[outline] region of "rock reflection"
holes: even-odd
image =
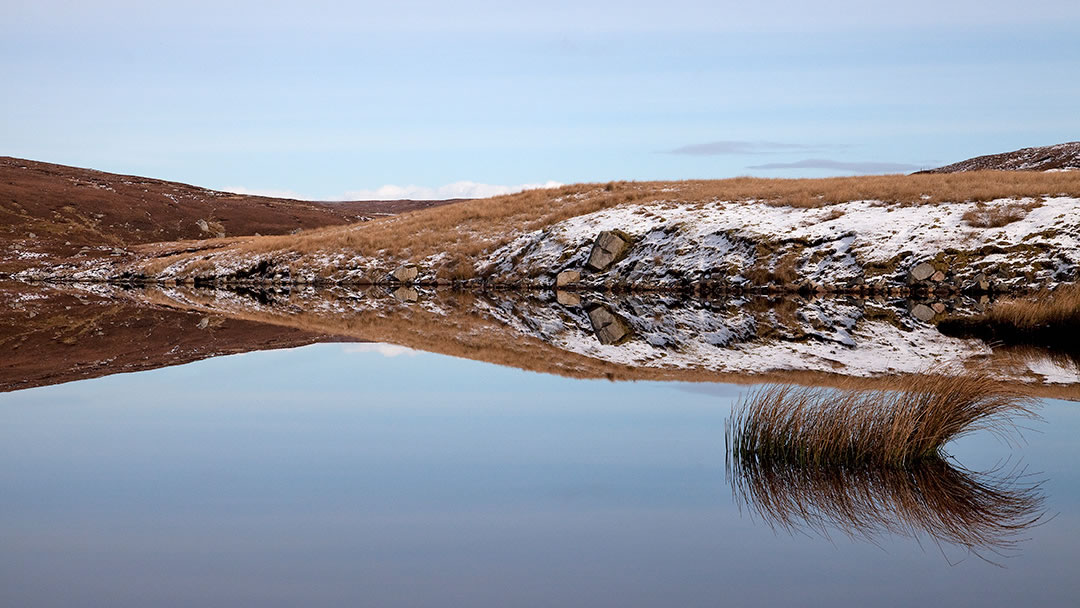
[[[196,357],[329,339],[383,342],[542,372],[593,378],[727,382],[785,381],[830,385],[853,377],[869,384],[928,368],[994,366],[997,378],[1022,384],[1039,394],[1071,398],[1080,397],[1080,368],[1073,361],[1030,354],[1003,356],[981,340],[944,336],[932,325],[910,314],[911,303],[903,299],[786,297],[695,298],[671,293],[626,294],[573,291],[459,291],[400,285],[363,288],[316,288],[309,286],[221,289],[161,285],[124,288],[106,285],[48,286],[0,285],[0,343],[28,340],[36,346],[11,351],[0,390],[75,379],[68,368],[93,366],[97,375],[134,369],[119,365],[133,345],[154,352],[138,357],[140,369],[186,362],[188,331],[163,331],[159,325],[195,326],[205,317],[223,319],[230,336],[227,344],[193,345]],[[80,361],[71,362],[61,340],[79,341]],[[132,321],[145,328],[138,338],[130,339]],[[949,304],[952,311],[972,304],[959,299]],[[93,332],[78,330],[91,318]],[[29,365],[48,369],[26,375]],[[98,316],[98,309],[122,313]],[[71,325],[73,330],[53,331]]]
[[[623,318],[613,312],[609,307],[598,304],[593,304],[585,309],[593,329],[594,334],[600,344],[607,345],[617,345],[625,342],[632,338],[633,333],[628,324]]]
[[[800,464],[750,456],[738,457],[729,453],[727,463],[728,478],[737,502],[775,529],[826,536],[837,530],[850,537],[874,542],[885,534],[903,535],[961,547],[986,560],[991,556],[1007,556],[1016,552],[1026,530],[1044,519],[1044,499],[1039,483],[1019,468],[978,473],[954,466],[942,458],[928,459],[908,468],[817,466]]]

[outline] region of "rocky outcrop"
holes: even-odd
[[[555,284],[557,288],[565,287],[577,284],[581,278],[581,272],[577,270],[564,270],[557,275]]]
[[[1023,203],[1032,209],[1023,217],[1003,227],[974,227],[963,218],[975,209],[1013,206],[1017,201],[906,204],[858,200],[815,208],[784,207],[753,201],[625,204],[574,217],[504,240],[502,245],[472,257],[452,258],[445,252],[414,260],[385,251],[373,257],[354,250],[243,252],[218,244],[162,248],[158,253],[133,252],[110,257],[105,248],[93,259],[73,258],[66,262],[14,273],[15,278],[33,281],[144,283],[216,286],[286,284],[329,286],[364,285],[451,285],[462,289],[549,288],[582,292],[670,291],[698,295],[780,293],[912,296],[930,299],[959,294],[1028,292],[1080,280],[1080,197],[1048,196]]]
[[[911,281],[924,281],[929,279],[937,272],[934,266],[926,262],[923,262],[913,267],[909,274]]]
[[[394,281],[402,283],[409,283],[414,281],[420,273],[417,267],[413,265],[404,265],[397,268],[390,273],[390,278]]]
[[[631,245],[632,239],[620,231],[604,231],[599,234],[594,242],[590,255],[585,265],[587,269],[597,272],[604,272],[625,255]]]

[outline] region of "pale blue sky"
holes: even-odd
[[[1080,2],[1047,0],[875,3],[829,0],[812,4],[774,0],[750,7],[723,2],[547,2],[542,5],[476,1],[452,3],[262,2],[77,2],[4,2],[0,10],[0,154],[162,177],[211,187],[290,192],[309,197],[363,196],[386,184],[434,188],[462,180],[492,184],[726,177],[735,175],[810,176],[908,170],[993,152],[1080,139],[1080,42]]]

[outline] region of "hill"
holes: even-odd
[[[997,171],[1057,171],[1080,170],[1080,142],[1070,142],[1049,146],[1025,148],[1011,152],[980,156],[938,168],[920,172],[921,173],[951,173],[992,170]]]
[[[214,239],[203,244],[156,243],[137,248],[132,256],[119,256],[96,262],[66,260],[19,274],[20,279],[57,281],[110,281],[229,286],[282,284],[359,285],[391,281],[468,286],[551,287],[565,271],[562,284],[584,289],[709,291],[730,293],[748,290],[909,292],[914,291],[1023,291],[1076,280],[1080,264],[1080,172],[971,172],[954,174],[787,180],[743,178],[707,181],[582,184],[463,202],[351,226],[322,228],[293,235]]]
[[[227,193],[169,181],[110,173],[9,157],[0,157],[0,272],[15,270],[31,262],[71,256],[82,252],[83,256],[112,255],[113,249],[151,242],[203,239],[223,236],[283,234],[318,227],[346,224],[437,205],[450,201],[376,201],[316,202]]]

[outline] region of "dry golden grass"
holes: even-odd
[[[988,339],[1002,340],[1011,343],[1024,343],[1063,347],[1074,353],[1080,351],[1080,284],[1062,285],[1054,290],[1033,297],[1003,300],[994,304],[983,314],[974,316],[948,319],[939,323],[939,328],[948,333],[975,335]]]
[[[1027,479],[1021,471],[975,473],[958,469],[939,458],[924,460],[909,468],[875,467],[806,466],[770,459],[733,459],[728,455],[728,477],[737,500],[773,527],[793,532],[812,532],[828,537],[830,529],[836,529],[851,537],[874,541],[880,534],[897,534],[912,537],[928,535],[935,541],[961,546],[984,558],[981,552],[987,551],[1002,555],[1016,547],[1022,533],[1042,519],[1044,499],[1038,482]]]
[[[1060,195],[1080,196],[1080,172],[1041,173],[1029,172],[974,172],[950,174],[890,175],[816,179],[773,179],[742,177],[729,179],[665,182],[613,182],[606,184],[580,184],[468,201],[417,211],[353,226],[318,229],[296,235],[223,240],[239,253],[264,253],[274,251],[289,251],[304,254],[345,251],[371,258],[387,257],[416,261],[438,253],[447,253],[441,273],[444,278],[467,277],[477,256],[505,244],[517,233],[539,229],[563,220],[628,203],[739,201],[760,200],[776,206],[819,207],[855,200],[873,200],[901,204],[927,204]],[[147,268],[153,273],[175,259],[162,259]]]
[[[1034,417],[1031,400],[982,375],[967,374],[956,376],[914,376],[897,379],[892,390],[833,390],[782,385],[767,385],[754,391],[734,410],[727,427],[726,440],[734,458],[769,460],[817,466],[873,466],[903,468],[923,460],[942,457],[943,446],[952,439],[976,430],[985,429],[1000,432],[1008,429],[1013,416]]]
[[[1038,200],[1026,203],[1017,203],[990,207],[985,205],[979,205],[975,208],[964,213],[962,217],[970,226],[982,228],[992,228],[1004,226],[1024,218],[1033,209],[1042,205]]]

